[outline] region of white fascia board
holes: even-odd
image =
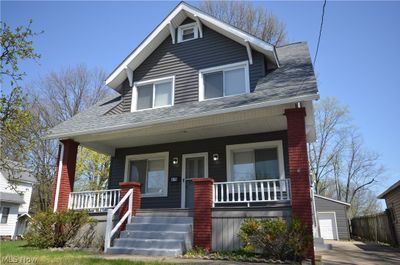
[[[106,85],[116,89],[120,84],[127,77],[124,69],[128,67],[129,65],[143,50],[147,46],[167,27],[169,32],[170,23],[182,10],[192,15],[197,18],[199,22],[208,22],[207,24],[212,28],[217,27],[229,35],[231,39],[240,43],[246,47],[246,40],[258,51],[273,57],[278,67],[279,67],[279,63],[274,46],[259,39],[249,34],[230,25],[184,3],[180,3],[175,10],[173,10],[170,14],[128,57],[114,70],[106,80]]]
[[[109,133],[121,130],[134,129],[165,123],[205,117],[215,115],[248,110],[266,107],[270,107],[280,105],[300,102],[305,101],[310,101],[319,99],[319,94],[314,94],[312,95],[308,95],[295,97],[252,104],[239,106],[226,109],[218,110],[211,110],[211,111],[194,114],[184,115],[177,117],[163,119],[152,121],[146,121],[138,123],[132,124],[131,123],[109,127],[104,127],[100,129],[88,130],[81,131],[70,133],[53,134],[48,137],[45,137],[45,139],[69,138],[79,136],[91,134],[104,133]]]
[[[346,202],[341,201],[334,199],[323,196],[322,195],[314,194],[314,196],[319,198],[327,200],[338,203],[348,206],[351,206],[351,204]]]

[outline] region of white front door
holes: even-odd
[[[336,216],[334,212],[329,212],[321,213],[323,212],[318,212],[318,220],[320,231],[321,237],[324,239],[338,240],[337,224],[336,221]]]
[[[182,157],[182,169],[181,204],[181,208],[193,208],[194,204],[194,187],[192,179],[197,178],[208,178],[208,153],[196,153],[194,154],[184,154]]]

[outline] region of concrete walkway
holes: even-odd
[[[358,241],[334,241],[326,240],[325,242],[332,245],[332,250],[319,251],[317,254],[322,256],[322,264],[326,265],[349,264],[372,265],[391,265],[400,264],[400,249],[383,246],[378,245],[374,243],[365,243]]]

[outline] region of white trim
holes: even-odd
[[[52,134],[49,136],[42,137],[46,140],[60,138],[60,139],[68,137],[79,136],[90,134],[103,133],[111,132],[126,129],[135,129],[160,124],[197,118],[214,115],[230,113],[261,108],[293,103],[301,101],[305,101],[318,100],[320,95],[314,94],[312,95],[307,95],[289,98],[282,99],[256,103],[254,104],[242,105],[225,109],[210,110],[210,111],[198,113],[194,114],[182,115],[178,117],[169,118],[165,118],[152,121],[145,121],[138,123],[128,123],[116,126],[107,127],[103,127],[99,129],[78,131],[77,132],[67,133]]]
[[[160,152],[156,153],[141,154],[133,155],[127,155],[125,159],[125,166],[124,181],[128,181],[129,175],[129,162],[133,160],[147,160],[164,159],[165,161],[164,167],[165,177],[164,185],[165,189],[165,192],[161,193],[149,193],[141,194],[141,197],[164,197],[168,196],[168,191],[169,169],[169,152]],[[146,185],[147,180],[146,178],[146,182],[143,184]]]
[[[125,68],[125,72],[126,71],[129,83],[129,86],[132,87],[133,85],[133,73],[132,68],[131,70],[128,66]]]
[[[342,204],[347,206],[351,206],[351,204],[346,202],[341,201],[334,199],[326,197],[316,194],[314,194],[314,196],[319,198],[328,200],[334,202]]]
[[[204,159],[204,177],[208,179],[209,174],[208,163],[208,152],[204,152],[200,153],[182,154],[182,174],[181,179],[182,177],[181,186],[181,208],[187,208],[185,207],[186,199],[186,159],[188,158],[199,157],[203,157]]]
[[[203,38],[203,33],[202,24],[200,20],[197,15],[194,15],[194,18],[197,24],[198,29],[200,38]]]
[[[229,145],[226,146],[226,158],[227,178],[227,182],[232,181],[232,174],[233,152],[236,151],[242,151],[258,149],[265,148],[277,148],[278,154],[279,172],[280,178],[278,179],[285,179],[285,171],[284,162],[283,149],[283,145],[281,140],[274,140],[276,141],[271,141],[257,142],[241,144]]]
[[[205,99],[204,96],[205,91],[204,90],[204,79],[203,75],[206,74],[215,72],[220,71],[224,72],[226,71],[238,69],[242,69],[243,67],[245,74],[245,90],[242,94],[250,93],[250,88],[249,69],[249,65],[248,61],[243,61],[235,63],[212,67],[199,70],[199,101],[210,100],[221,98],[221,97]],[[223,80],[223,95],[222,97],[235,96],[237,96],[241,94],[229,95],[225,95],[225,80]]]
[[[58,166],[57,181],[56,190],[54,203],[54,207],[53,211],[56,212],[58,207],[59,191],[60,191],[61,181],[62,170],[64,154],[64,145],[61,141],[60,143],[60,147],[61,145],[60,152],[59,164]]]
[[[171,76],[159,78],[147,80],[134,82],[133,88],[132,89],[131,108],[131,112],[142,111],[152,109],[162,108],[166,107],[170,107],[174,105],[175,91],[175,75],[174,75],[172,76]],[[155,86],[156,84],[165,83],[170,80],[172,81],[171,96],[171,104],[162,106],[154,107],[155,99]],[[152,107],[150,108],[142,109],[138,110],[137,107],[138,94],[137,89],[138,86],[147,85],[149,84],[153,84],[153,86]]]
[[[250,65],[254,64],[253,63],[253,60],[251,47],[249,41],[246,40],[245,42],[246,44],[246,48],[249,60]]]
[[[327,211],[321,212],[317,211],[318,220],[318,224],[319,230],[321,230],[320,228],[319,217],[318,215],[319,213],[324,214],[332,214],[333,212],[334,219],[336,230],[336,239],[333,240],[339,240],[338,230],[337,221],[336,212],[334,211]],[[321,234],[320,236],[322,237]]]
[[[169,24],[169,28],[172,41],[172,44],[175,44],[176,35],[175,33],[176,29],[172,23],[171,21]]]
[[[169,23],[183,11],[187,14],[190,14],[198,17],[199,21],[204,21],[210,24],[209,26],[214,26],[228,35],[233,35],[231,38],[237,37],[236,42],[240,42],[246,40],[250,42],[253,46],[266,55],[271,56],[275,59],[275,63],[279,68],[279,63],[274,46],[264,41],[230,25],[215,18],[198,9],[191,6],[183,2],[178,5],[168,16],[168,17],[161,22],[158,27],[154,29],[148,37],[135,49],[132,52],[106,79],[106,85],[107,85],[115,89],[119,88],[120,82],[111,84],[121,73],[125,67],[131,63],[163,30],[167,27]]]
[[[194,23],[190,23],[182,25],[178,27],[178,43],[189,41],[193,40],[198,38],[198,27],[196,22],[192,22]],[[183,40],[183,31],[192,28],[193,28],[193,31],[194,37],[189,39]]]

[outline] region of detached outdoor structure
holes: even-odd
[[[299,43],[276,47],[220,21],[185,3],[180,3],[168,16],[109,76],[105,83],[121,95],[103,101],[50,130],[48,138],[60,139],[59,163],[54,182],[53,205],[55,210],[83,209],[108,215],[105,232],[105,252],[120,253],[175,256],[195,246],[211,250],[233,250],[241,246],[236,234],[242,221],[247,217],[266,218],[282,217],[288,220],[295,215],[307,226],[308,233],[312,236],[312,218],[307,143],[315,140],[313,101],[319,98],[313,69],[307,44]],[[78,144],[112,156],[108,190],[77,192],[73,191]],[[315,258],[312,246],[307,256]]]

